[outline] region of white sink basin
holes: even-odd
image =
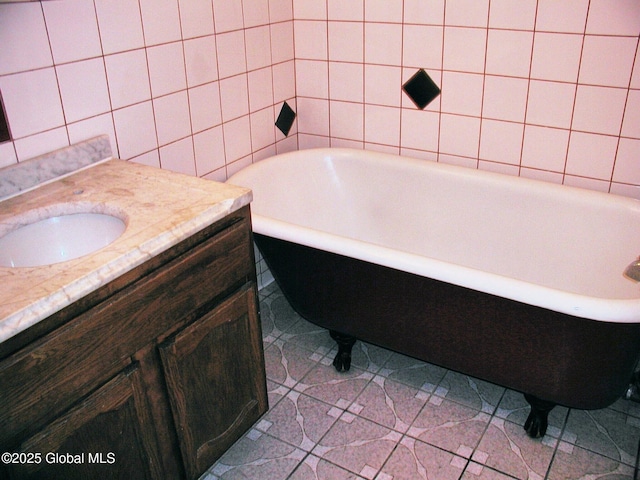
[[[55,216],[24,225],[0,238],[0,266],[7,267],[30,267],[48,265],[71,260],[96,251],[110,244],[123,234],[126,228],[126,223],[118,217],[100,213],[73,213]]]

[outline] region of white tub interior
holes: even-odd
[[[252,206],[254,231],[427,276],[459,285],[571,314],[600,320],[640,321],[640,285],[622,276],[626,266],[640,255],[640,202],[633,199],[503,175],[374,152],[343,149],[318,149],[294,152],[264,160],[234,175],[228,182],[250,187],[255,194]]]

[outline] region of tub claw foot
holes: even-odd
[[[343,334],[337,331],[331,330],[330,335],[336,342],[338,346],[338,352],[335,357],[333,363],[334,366],[338,372],[347,371],[350,369],[352,348],[356,341],[356,338],[350,335]]]
[[[540,438],[544,436],[546,432],[548,423],[548,413],[554,408],[556,404],[551,402],[540,399],[531,395],[525,394],[525,398],[531,407],[530,413],[525,423],[524,428],[528,435],[532,438]]]

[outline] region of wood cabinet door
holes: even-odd
[[[262,341],[254,288],[245,288],[228,299],[160,346],[161,357],[184,464],[189,478],[197,478],[223,454],[267,409],[267,400]]]
[[[10,465],[9,479],[62,479],[66,480],[112,478],[144,479],[161,478],[149,461],[149,447],[153,433],[145,431],[143,418],[138,415],[143,411],[143,398],[138,387],[139,370],[135,368],[119,374],[80,403],[22,444],[18,455],[27,463],[15,462]]]

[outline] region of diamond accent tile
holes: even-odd
[[[286,136],[288,135],[291,128],[296,117],[296,113],[291,108],[286,101],[283,104],[277,119],[275,123],[276,127]]]
[[[403,90],[419,109],[423,109],[436,98],[440,95],[441,91],[440,89],[427,73],[423,69],[419,69],[403,86]]]

